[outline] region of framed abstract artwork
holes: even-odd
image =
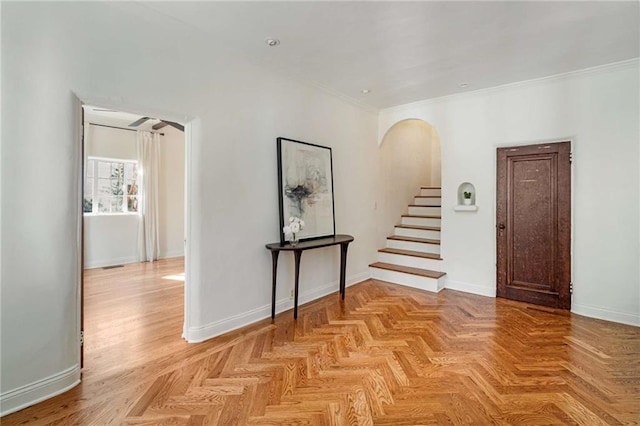
[[[304,229],[298,234],[301,241],[331,236],[335,236],[335,221],[331,148],[280,137],[277,141],[279,195],[280,237],[281,244],[285,244],[285,235],[282,230],[286,221],[288,225],[290,216],[302,219],[305,224]]]

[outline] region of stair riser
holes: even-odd
[[[441,227],[441,219],[425,218],[421,218],[401,217],[401,224],[405,225],[422,226]]]
[[[395,235],[400,236],[420,238],[431,239],[435,239],[440,240],[440,231],[426,230],[408,228],[404,228],[396,227],[394,233]]]
[[[437,188],[438,189],[424,189],[424,188],[420,190],[420,195],[425,196],[440,196],[441,194],[441,189]]]
[[[442,271],[442,261],[438,260],[397,254],[378,252],[378,261],[388,263],[404,266],[426,269],[434,271]]]
[[[440,216],[441,214],[441,207],[426,207],[420,206],[418,207],[414,206],[410,206],[408,209],[408,213],[411,215],[431,215]]]
[[[387,247],[397,249],[417,251],[425,253],[440,254],[440,246],[435,244],[413,242],[387,239]]]
[[[440,197],[436,198],[423,198],[415,197],[414,200],[414,204],[428,206],[441,206],[441,199]]]
[[[437,279],[425,277],[394,271],[389,271],[389,270],[370,267],[370,270],[372,278],[406,286],[432,292],[439,292],[444,286],[444,281],[443,277]]]

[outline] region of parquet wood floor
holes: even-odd
[[[82,384],[62,395],[1,419],[3,425],[27,424],[92,425],[388,425],[456,424],[543,425],[567,424],[598,425],[640,424],[640,328],[580,317],[567,312],[501,299],[494,299],[447,290],[434,294],[372,280],[348,288],[346,302],[341,302],[337,293],[301,307],[296,323],[290,311],[278,315],[273,323],[268,319],[204,343],[190,345],[181,340],[183,283],[160,277],[181,272],[182,262],[170,260],[106,271],[96,270],[87,273],[86,362]]]

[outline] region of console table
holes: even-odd
[[[272,305],[271,318],[275,318],[276,292],[276,283],[278,256],[281,251],[293,251],[295,260],[295,276],[294,299],[294,319],[297,319],[298,303],[299,273],[301,255],[303,251],[335,245],[340,245],[341,253],[340,276],[340,293],[343,301],[345,297],[345,283],[346,269],[347,251],[349,243],[353,241],[354,237],[350,235],[334,235],[336,236],[299,242],[297,245],[293,246],[288,243],[283,244],[277,243],[266,244],[266,248],[271,251],[273,271],[272,274]]]

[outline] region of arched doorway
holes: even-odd
[[[437,132],[430,124],[418,119],[407,119],[398,122],[391,126],[382,139],[380,147],[380,161],[381,191],[383,195],[383,206],[381,217],[381,230],[386,241],[384,248],[378,249],[378,261],[370,265],[372,278],[430,291],[436,292],[444,288],[444,275],[440,248],[441,238],[441,171],[440,142]]]
[[[438,134],[434,127],[422,119],[405,119],[392,125],[382,139],[380,147],[380,168],[384,205],[384,224],[383,229],[389,230],[397,222],[398,218],[406,209],[423,186],[436,187],[441,187],[441,149]]]

